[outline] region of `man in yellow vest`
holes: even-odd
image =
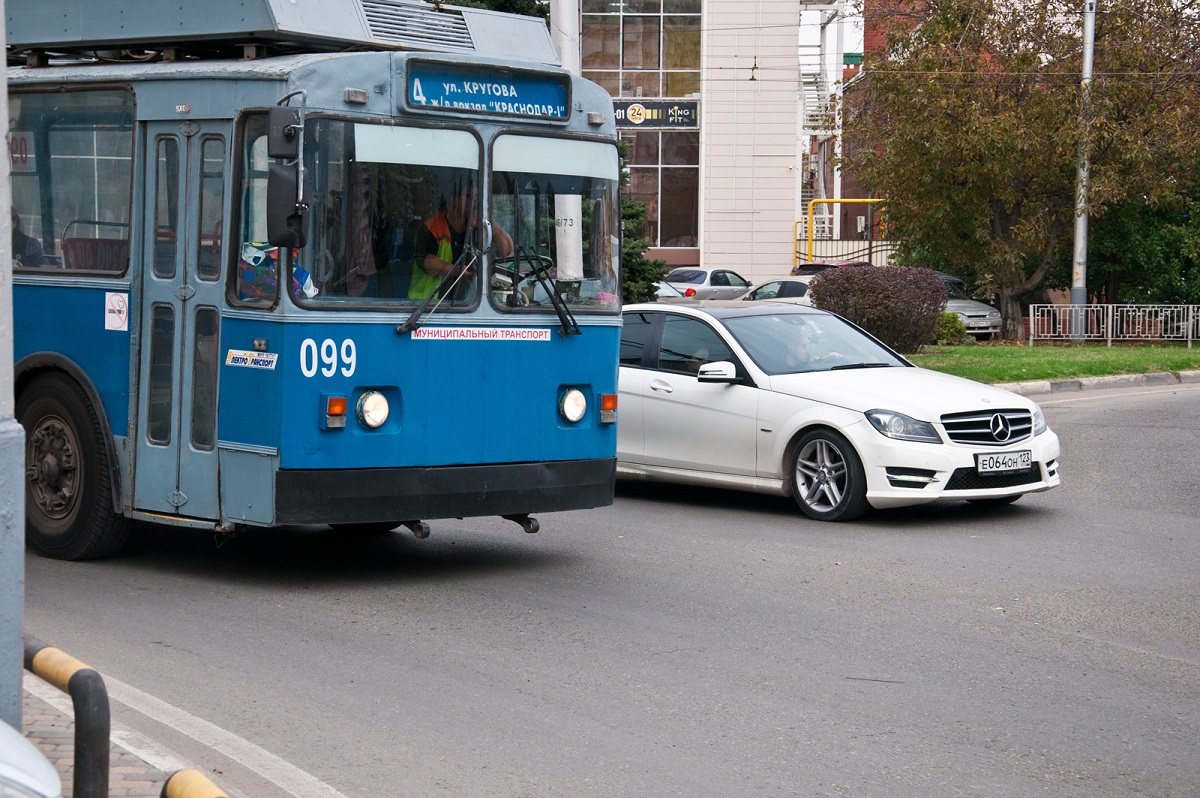
[[[457,260],[462,253],[471,216],[473,197],[470,183],[455,185],[445,206],[435,215],[425,220],[418,230],[415,249],[415,262],[408,293],[409,299],[423,299],[433,294],[444,277],[451,273]],[[507,257],[513,252],[512,238],[498,225],[492,224],[494,250],[498,257]]]

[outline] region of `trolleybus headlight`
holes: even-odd
[[[572,388],[564,392],[559,403],[559,412],[565,419],[572,423],[578,422],[584,416],[587,406],[587,402],[584,395],[580,390]]]
[[[356,414],[360,424],[369,429],[375,429],[381,426],[386,422],[389,412],[389,405],[383,394],[377,391],[367,391],[359,399],[356,408]]]

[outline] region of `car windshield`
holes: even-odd
[[[905,362],[891,351],[839,317],[823,314],[780,313],[765,315],[751,315],[724,319],[725,326],[760,368],[772,375],[857,368],[905,366]]]
[[[957,299],[968,300],[972,298],[964,291],[962,284],[957,282],[946,281],[948,297],[952,299]]]

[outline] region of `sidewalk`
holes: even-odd
[[[74,755],[74,722],[70,698],[42,681],[43,689],[31,684],[29,680],[37,678],[26,674],[23,704],[23,733],[55,766],[61,777],[64,798],[73,797]],[[115,798],[159,798],[169,773],[159,769],[141,757],[119,744],[116,739],[125,735],[119,733],[114,721],[110,752],[109,795]],[[62,699],[56,701],[55,694]]]
[[[1053,380],[1044,380],[997,384],[995,387],[1023,395],[1029,395],[1066,392],[1075,392],[1092,389],[1173,385],[1193,383],[1200,383],[1200,370],[1094,377]]]

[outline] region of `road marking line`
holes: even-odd
[[[283,759],[239,736],[109,676],[103,676],[110,698],[199,742],[231,758],[297,798],[347,798],[344,794]],[[35,685],[31,687],[27,679],[26,685],[34,694],[63,711],[74,715],[70,699],[34,677]],[[122,729],[122,737],[132,736],[136,746],[153,754],[156,746],[136,733]],[[164,768],[153,759],[143,757],[151,764],[169,773],[190,766],[167,754],[170,764]],[[55,693],[53,702],[43,695],[46,690]],[[140,754],[121,743],[132,753]]]
[[[153,767],[168,774],[184,769],[197,767],[194,764],[184,761],[163,747],[140,734],[116,722],[111,722],[110,736],[112,741],[130,753],[146,762]],[[23,685],[27,691],[70,718],[74,715],[73,702],[68,696],[34,675],[26,672],[24,676]]]

